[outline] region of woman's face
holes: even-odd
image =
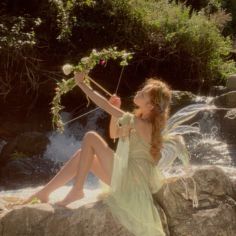
[[[151,87],[150,85],[146,85],[143,89],[137,91],[135,96],[134,97],[133,101],[138,107],[143,108],[147,108],[147,106],[151,105],[149,94],[149,89],[150,91]]]

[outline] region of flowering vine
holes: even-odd
[[[119,58],[121,59],[120,64],[122,66],[127,66],[129,61],[132,57],[132,53],[129,53],[124,50],[118,52],[116,47],[113,48],[103,49],[100,51],[93,49],[89,56],[82,58],[77,65],[66,64],[61,68],[66,76],[72,73],[80,72],[84,72],[86,76],[84,82],[90,87],[90,81],[88,76],[87,76],[90,71],[98,64],[105,65],[110,58],[115,60]],[[61,104],[61,96],[67,93],[73,89],[76,85],[74,78],[67,79],[69,80],[62,79],[62,81],[57,83],[57,86],[55,90],[55,95],[52,101],[52,105],[51,109],[53,128],[56,124],[57,129],[62,133],[64,129],[64,124],[62,120],[60,115],[60,111],[64,108]]]

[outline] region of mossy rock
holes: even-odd
[[[2,151],[0,155],[0,163],[5,164],[8,160],[13,159],[23,158],[27,157],[40,156],[43,154],[46,149],[47,145],[49,144],[49,140],[47,136],[41,133],[37,132],[26,132],[17,136],[12,140],[7,143],[2,149]]]

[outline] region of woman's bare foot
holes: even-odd
[[[65,198],[61,201],[56,202],[55,204],[59,206],[65,206],[75,201],[82,199],[84,197],[84,193],[83,190],[79,190],[74,188],[72,188]]]
[[[49,200],[49,195],[42,191],[39,191],[37,192],[32,195],[22,203],[25,204],[30,203],[34,198],[38,198],[36,199],[40,200],[41,203],[47,203]]]

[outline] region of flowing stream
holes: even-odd
[[[194,107],[189,106],[184,108],[185,110],[173,119],[172,120],[180,123],[185,119],[192,117],[197,113],[201,112],[200,120],[194,121],[200,132],[190,133],[186,130],[181,131],[185,138],[188,149],[191,155],[191,163],[196,167],[200,165],[217,165],[224,169],[229,175],[233,175],[235,173],[236,159],[236,142],[228,145],[220,136],[220,126],[219,121],[215,117],[215,112],[218,110],[210,109],[203,109],[201,104]],[[86,131],[91,130],[95,130],[102,135],[104,135],[104,131],[98,127],[97,122],[98,118],[102,118],[107,115],[102,110],[98,109],[97,111],[89,114],[87,118],[87,124],[83,125],[78,121],[71,123],[65,130],[64,134],[59,134],[55,132],[48,133],[48,135],[50,142],[44,155],[47,158],[52,160],[56,163],[65,163],[70,157],[81,145],[82,138]],[[77,202],[71,204],[72,207],[77,207],[86,203],[96,201],[96,197],[101,191],[98,179],[90,173],[87,178],[85,185],[85,198]],[[24,198],[39,190],[42,186],[28,188],[4,191],[0,191],[0,196],[7,196],[11,195]],[[70,189],[72,184],[72,181],[65,186],[60,188],[51,194],[50,199],[52,203],[63,198]],[[65,122],[71,119],[70,114],[64,112],[63,117],[64,122]],[[232,119],[235,118],[236,113],[232,113],[232,110],[229,110]]]

